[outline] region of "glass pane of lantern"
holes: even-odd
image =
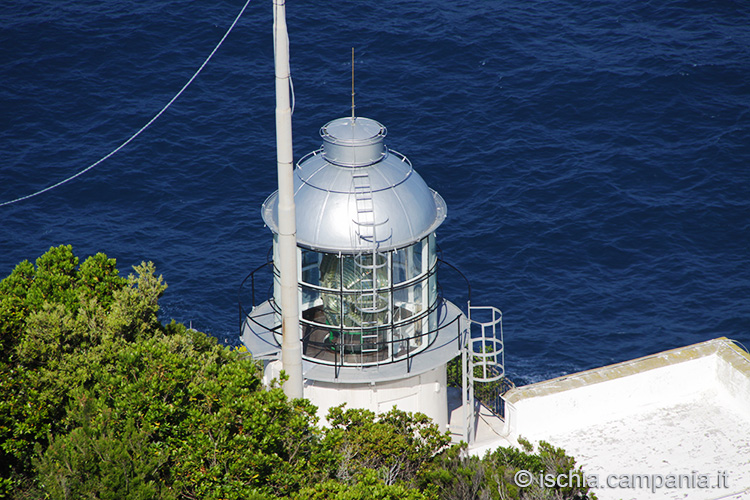
[[[428,269],[432,269],[437,261],[437,250],[435,240],[435,235],[433,234],[427,237],[427,239],[429,242],[430,251],[426,254],[429,256],[429,261],[427,264]]]
[[[345,293],[343,297],[343,305],[344,303],[343,316],[344,326],[352,328],[369,328],[375,325],[387,325],[389,322],[389,292],[383,290],[374,292],[371,290],[364,290],[362,291]]]
[[[346,255],[341,257],[342,277],[343,290],[369,290],[388,287],[389,283],[388,274],[387,255],[380,253],[364,253],[356,255]]]
[[[420,313],[423,309],[423,299],[422,295],[423,285],[421,281],[406,287],[394,290],[394,322],[400,322]]]
[[[415,244],[408,247],[396,250],[393,254],[393,263],[394,283],[399,283],[411,280],[421,274],[422,270],[422,250],[424,241],[420,241]]]
[[[410,252],[410,247],[399,249],[393,252],[392,263],[393,261],[393,278],[394,284],[401,283],[407,281],[407,270]]]
[[[323,287],[334,290],[340,290],[341,286],[340,263],[339,257],[335,254],[322,254],[320,264],[320,283]]]
[[[428,295],[430,302],[430,306],[435,306],[438,299],[437,290],[437,276],[434,272],[429,278],[429,288]],[[428,327],[430,334],[429,342],[431,342],[437,335],[436,329],[437,325],[437,314],[429,314],[429,323]]]
[[[393,358],[399,358],[405,356],[408,351],[408,341],[409,333],[413,331],[413,326],[394,327],[393,342]]]
[[[302,290],[302,311],[303,313],[309,309],[313,308],[313,307],[322,305],[322,301],[320,299],[320,292],[314,288],[304,285],[299,285]]]
[[[307,283],[314,285],[320,285],[320,263],[324,254],[306,249],[302,249],[301,256],[301,281]]]
[[[414,323],[413,339],[411,341],[411,347],[414,351],[418,349],[428,342],[428,341],[425,335],[427,332],[423,330],[424,320],[419,321]]]
[[[393,341],[393,357],[397,358],[405,356],[408,354],[415,354],[419,348],[423,346],[426,340],[422,335],[423,331],[423,324],[424,320],[418,320],[418,321],[402,326],[394,328]]]
[[[426,239],[418,242],[412,246],[414,254],[412,259],[410,265],[409,279],[414,278],[426,270],[423,267],[423,248],[426,243]]]
[[[324,292],[320,292],[320,298],[322,299],[323,311],[326,325],[335,326],[341,326],[341,297],[339,293]]]
[[[425,302],[425,307],[435,307],[438,299],[437,284],[437,273],[432,273],[429,277],[426,283],[427,287],[427,296]]]

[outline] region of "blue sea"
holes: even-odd
[[[287,1],[295,100],[294,129],[296,158],[320,146],[319,126],[350,113],[351,47],[355,48],[356,112],[388,126],[388,146],[407,155],[426,182],[446,199],[449,216],[437,232],[444,259],[462,270],[472,284],[472,303],[503,309],[507,372],[519,385],[723,336],[750,344],[750,2],[725,0],[593,1],[466,0],[305,2]],[[260,205],[276,185],[272,20],[272,1],[253,1],[206,68],[164,114],[126,147],[82,176],[44,194],[0,208],[0,275],[5,276],[23,259],[34,260],[52,246],[71,243],[79,257],[105,251],[125,273],[143,260],[152,260],[170,287],[161,301],[164,320],[175,318],[232,345],[238,342],[237,288],[245,275],[265,261],[272,237],[260,218]],[[0,203],[28,195],[75,174],[109,153],[139,129],[177,93],[213,49],[244,4],[244,0],[189,1],[39,0],[0,3]],[[460,304],[468,298],[461,278],[445,272],[440,281],[447,297]]]

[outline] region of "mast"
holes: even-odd
[[[296,212],[293,189],[293,162],[292,129],[290,98],[289,44],[285,13],[285,0],[274,0],[274,26],[276,117],[277,164],[278,176],[278,213],[279,229],[278,240],[280,268],[282,323],[282,368],[289,377],[282,388],[289,399],[303,398],[302,364],[298,306],[296,221]]]
[[[355,117],[355,98],[354,77],[354,65],[355,61],[354,56],[354,47],[352,47],[351,52],[351,113],[352,123],[354,123]]]

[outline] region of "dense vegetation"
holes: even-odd
[[[24,260],[0,284],[0,498],[105,499],[361,499],[586,498],[586,491],[515,487],[512,478],[517,469],[559,473],[574,469],[574,461],[561,450],[542,443],[538,454],[504,447],[480,459],[467,457],[462,447],[449,445],[449,439],[426,416],[394,410],[377,418],[369,411],[339,407],[330,411],[328,427],[319,428],[314,407],[306,400],[288,401],[279,387],[263,388],[259,366],[245,353],[219,346],[213,338],[174,322],[164,325],[158,320],[158,300],[167,287],[150,262],[135,267],[135,275],[120,277],[114,261],[99,253],[80,263],[69,245],[50,249],[33,264]]]

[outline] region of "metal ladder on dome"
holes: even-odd
[[[377,315],[388,309],[388,303],[378,293],[378,272],[387,265],[387,258],[378,252],[379,243],[376,229],[377,223],[375,219],[373,197],[369,176],[365,171],[352,176],[357,214],[357,234],[361,241],[368,244],[366,250],[354,256],[355,265],[360,269],[361,276],[360,285],[362,292],[357,301],[357,308],[360,313],[360,338],[361,346],[360,351],[362,355],[379,352]]]

